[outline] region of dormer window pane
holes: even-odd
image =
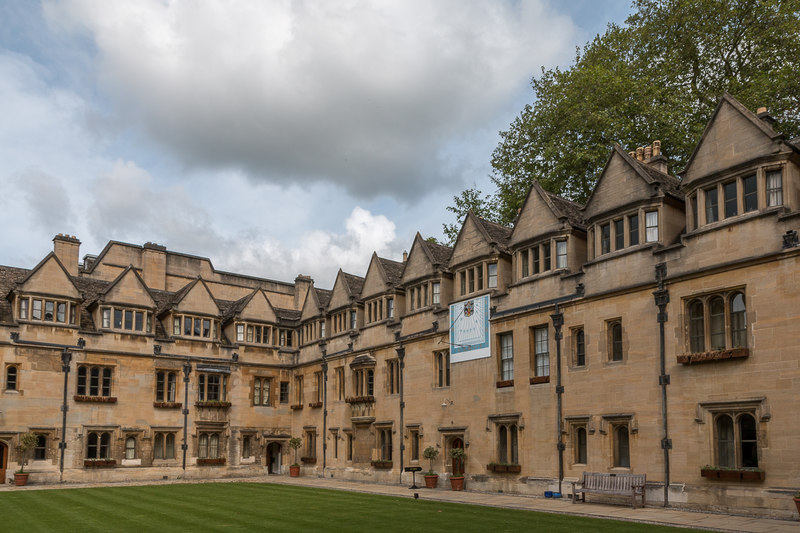
[[[257,343],[261,343],[262,333],[262,329],[260,326],[256,326],[255,329],[255,342]]]
[[[627,217],[628,219],[629,246],[638,245],[639,241],[639,233],[638,214]]]
[[[619,250],[624,248],[624,220],[618,220],[614,222],[615,244],[615,250]]]
[[[19,318],[22,319],[27,319],[28,317],[28,312],[29,300],[28,298],[24,298],[20,300],[19,314]]]
[[[185,336],[190,336],[192,332],[192,318],[190,317],[184,317],[184,332],[183,332]]]
[[[194,336],[201,336],[201,329],[202,331],[201,324],[201,319],[199,318],[195,318],[194,321]]]
[[[42,300],[33,299],[32,318],[36,320],[42,320]]]
[[[469,292],[471,293],[475,291],[475,276],[474,269],[468,269],[469,287]]]
[[[132,330],[133,328],[133,312],[129,310],[125,310],[127,311],[124,311],[124,318],[125,320],[124,325],[124,329],[128,330]]]
[[[351,310],[350,313],[350,329],[356,329],[357,325],[357,313],[355,310]],[[391,302],[391,300],[388,301]]]
[[[53,321],[54,317],[54,302],[52,301],[46,301],[45,304],[45,309],[44,320],[49,321]]]
[[[253,326],[247,326],[246,333],[246,342],[253,342],[254,337]]]
[[[244,325],[242,324],[237,324],[236,327],[236,333],[237,339],[236,337],[237,342],[243,342],[244,340]]]
[[[746,177],[742,180],[744,191],[744,213],[758,210],[757,180],[755,175]]]
[[[475,269],[477,273],[477,290],[482,290],[483,288],[483,265],[478,265],[480,266],[475,267]]]
[[[600,227],[601,237],[601,254],[605,254],[610,252],[610,224],[604,224]]]
[[[114,328],[117,329],[122,329],[123,319],[123,311],[120,309],[114,309]]]
[[[207,338],[210,337],[211,323],[212,322],[208,319],[203,319],[202,324],[203,329],[202,336]]]
[[[387,318],[391,319],[394,318],[394,303],[393,298],[388,298],[386,302],[387,310]],[[434,293],[434,298],[436,298],[438,304],[438,294]],[[355,316],[354,317],[354,324],[355,322]],[[438,284],[433,284],[436,285]],[[355,311],[354,314],[355,315]]]
[[[524,250],[520,255],[521,263],[521,277],[526,278],[529,274],[529,254],[528,250]]]
[[[488,281],[487,288],[497,288],[497,263],[490,263],[487,265],[488,275]]]
[[[538,245],[537,247],[532,248],[533,256],[533,274],[537,274],[540,272],[539,261],[540,254]]]
[[[135,313],[135,330],[138,331],[142,331],[144,326],[144,315],[142,312],[138,311],[136,312]]]
[[[175,317],[173,321],[173,335],[180,335],[180,329],[181,321],[180,317]]]
[[[705,194],[706,222],[709,223],[715,222],[719,220],[718,205],[718,194],[716,188],[706,189]]]
[[[562,240],[560,241],[556,241],[556,268],[567,268],[567,241]]]
[[[737,197],[737,184],[735,181],[726,184],[723,186],[725,217],[727,218],[735,216],[738,214]]]
[[[110,328],[111,326],[111,310],[110,308],[106,308],[102,310],[102,327],[105,328]]]
[[[66,310],[67,304],[64,302],[59,302],[57,305],[56,321],[61,322],[66,322]]]
[[[466,294],[466,272],[461,272],[460,275],[460,294],[462,295]]]
[[[656,211],[645,212],[646,238],[646,242],[657,242],[659,238],[658,231],[658,212]]]
[[[548,242],[543,245],[543,271],[549,271],[551,268],[551,253],[550,242]]]
[[[780,170],[768,172],[766,176],[766,185],[767,203],[768,207],[777,206],[782,205],[782,174]]]

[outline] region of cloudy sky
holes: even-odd
[[[489,192],[490,155],[504,129],[532,97],[528,81],[543,67],[568,66],[580,47],[612,21],[621,23],[630,11],[629,0],[490,0],[318,0],[210,0],[52,1],[0,0],[0,264],[31,268],[50,250],[55,233],[75,235],[82,241],[81,254],[98,254],[109,239],[134,243],[157,242],[172,250],[209,257],[218,269],[289,281],[301,273],[314,276],[317,286],[330,287],[338,267],[363,276],[372,252],[398,260],[417,232],[441,238],[442,223],[453,221],[446,207],[461,189],[475,184]]]

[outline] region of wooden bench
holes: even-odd
[[[632,507],[636,509],[636,497],[641,495],[642,505],[644,508],[646,499],[645,492],[646,474],[624,474],[584,472],[582,480],[576,482],[572,482],[572,503],[576,503],[578,493],[581,493],[580,501],[585,502],[585,497],[586,493],[592,493],[610,495],[629,496],[631,499]],[[581,485],[579,488],[575,485]]]

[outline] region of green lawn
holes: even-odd
[[[119,487],[0,492],[0,528],[4,531],[116,531],[132,531],[142,533],[149,531],[250,531],[288,532],[309,531],[375,532],[406,531],[474,531],[478,532],[525,531],[569,532],[576,531],[605,531],[617,533],[632,531],[690,531],[642,524],[476,506],[290,486],[253,483],[211,483],[203,484]]]

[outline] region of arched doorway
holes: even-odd
[[[267,445],[267,465],[269,474],[280,474],[281,458],[281,453],[282,447],[280,443],[276,442],[272,442]]]
[[[452,463],[452,474],[455,476],[462,475],[464,472],[464,461],[461,459],[451,459]],[[450,446],[451,449],[458,448],[464,449],[464,444],[462,439],[458,437],[452,439]]]
[[[5,442],[0,441],[0,483],[5,484],[6,480],[6,472],[8,456],[8,447]]]

